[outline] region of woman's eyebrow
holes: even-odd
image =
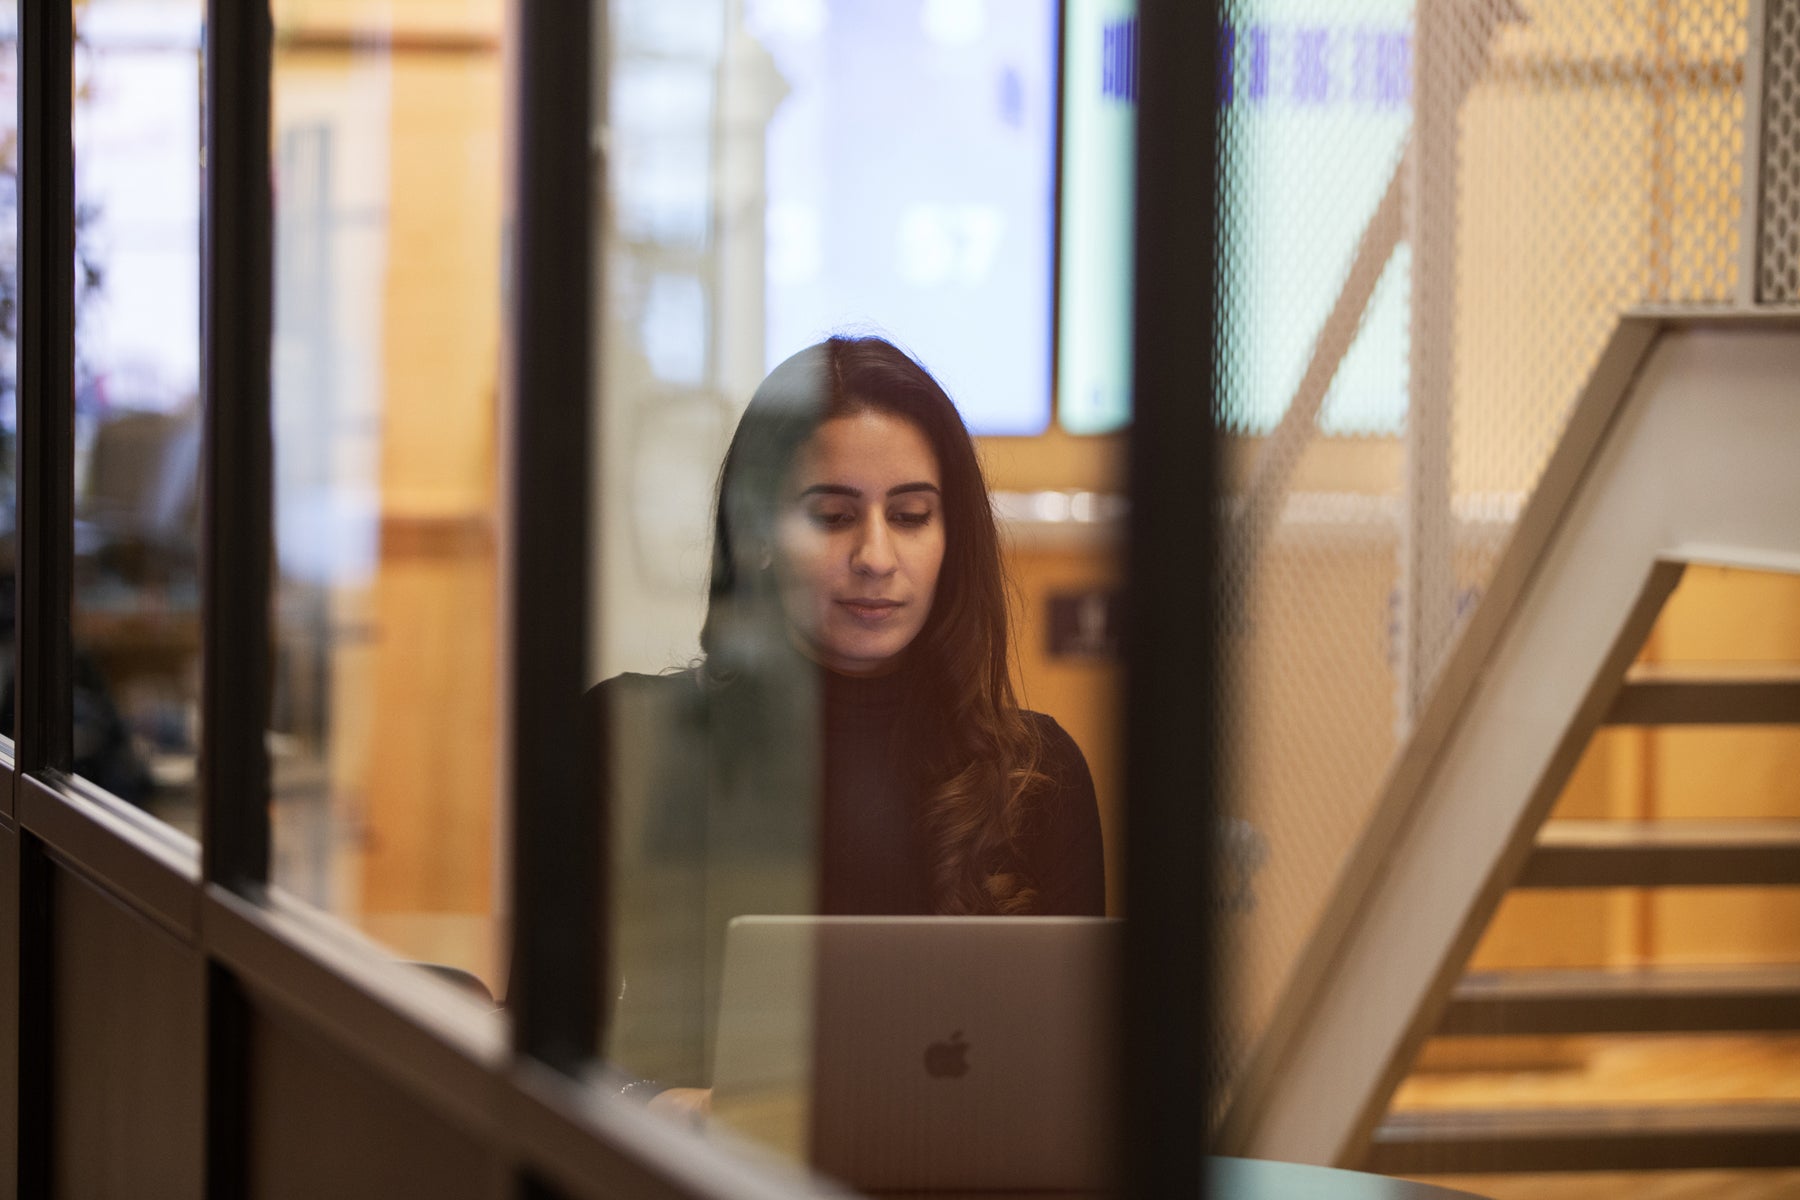
[[[858,499],[862,498],[864,494],[860,489],[841,484],[819,483],[807,487],[799,493],[802,498],[813,495],[832,495]],[[941,492],[937,485],[927,481],[916,481],[898,485],[887,490],[889,497],[907,493],[928,492],[935,495]]]

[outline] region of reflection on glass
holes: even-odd
[[[1099,806],[1082,750],[1052,718],[1019,707],[1010,676],[1008,616],[998,534],[975,448],[951,399],[916,361],[880,338],[834,338],[791,357],[760,385],[740,421],[721,471],[700,662],[684,671],[613,676],[592,694],[603,776],[623,836],[615,869],[620,993],[609,1051],[660,1108],[710,1108],[718,1119],[864,1186],[1094,1186],[1105,1182],[1109,944]],[[925,1132],[911,1142],[870,1135],[898,1122]]]
[[[198,741],[199,655],[198,609],[200,72],[203,10],[199,0],[89,0],[76,6],[74,133],[76,168],[76,399],[73,762],[75,773],[191,832],[194,822],[193,784]]]
[[[614,1],[609,5],[608,186],[596,504],[601,589],[588,717],[613,824],[610,1060],[618,1089],[662,1112],[695,1114],[726,1142],[745,1136],[859,1187],[1084,1187],[1110,1182],[1112,924],[1107,923],[1103,831],[1111,812],[1112,560],[1100,523],[1040,520],[1032,552],[1008,557],[969,429],[1041,431],[1049,416],[1056,3]],[[1093,492],[1114,486],[1099,449],[1074,468],[1027,437],[982,447],[1032,488]],[[1072,638],[1050,637],[1052,600],[1102,614]]]
[[[355,924],[405,958],[438,966],[496,996],[505,990],[494,916],[497,704],[495,495],[502,176],[501,4],[324,5],[277,2],[272,150],[276,171],[274,395],[276,519],[275,696],[270,741],[275,769],[274,876],[277,885]]]

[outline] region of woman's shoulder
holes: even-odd
[[[1038,740],[1035,769],[1039,780],[1026,815],[1021,846],[1027,876],[1037,881],[1040,890],[1035,911],[1043,914],[1104,915],[1105,903],[1103,837],[1092,776],[1078,743],[1052,716],[1034,711],[1020,710]]]
[[[592,686],[583,697],[584,708],[593,718],[609,715],[617,719],[640,715],[657,717],[665,716],[696,706],[703,700],[704,684],[700,667],[693,667],[656,674],[628,672],[614,675]]]
[[[1078,766],[1085,776],[1088,768],[1083,754],[1073,737],[1049,714],[1021,708],[1020,715],[1031,729],[1037,741],[1039,769],[1049,772],[1059,765]]]
[[[1039,803],[1052,809],[1081,811],[1091,809],[1097,804],[1091,772],[1083,752],[1073,737],[1051,715],[1021,708],[1020,713],[1035,736],[1034,770],[1042,782],[1038,786],[1044,794]]]
[[[702,688],[701,668],[696,664],[683,669],[673,669],[655,674],[624,672],[606,678],[589,689],[589,695],[622,696],[649,695],[677,695],[697,692]]]

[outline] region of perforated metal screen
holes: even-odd
[[[1236,809],[1268,842],[1250,910],[1231,916],[1235,997],[1227,1057],[1247,1047],[1266,1019],[1438,667],[1479,598],[1597,357],[1624,310],[1647,302],[1730,303],[1740,273],[1749,0],[1355,0],[1233,0],[1225,5],[1222,192],[1221,417],[1232,438],[1225,632],[1233,692],[1230,770]],[[1771,114],[1784,87],[1786,156],[1770,152],[1764,184],[1797,198],[1792,49],[1780,74],[1769,72]],[[1764,291],[1777,260],[1793,279],[1798,223],[1787,225],[1780,257],[1763,243]],[[1796,0],[1769,0],[1791,32]]]
[[[1758,259],[1758,297],[1764,303],[1791,303],[1800,301],[1800,0],[1767,0],[1761,172],[1761,232]]]

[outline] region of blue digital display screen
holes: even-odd
[[[942,381],[976,434],[1026,435],[1044,432],[1051,417],[1057,53],[1057,0],[761,0],[746,7],[746,25],[771,59],[784,89],[766,133],[765,349],[768,366],[831,333],[880,333],[909,350]]]
[[[1058,416],[1064,429],[1075,434],[1104,434],[1124,427],[1130,416],[1133,229],[1137,80],[1136,0],[1069,0],[1064,49],[1062,214],[1060,280],[1061,331],[1057,351]]]
[[[1267,433],[1291,403],[1364,230],[1396,168],[1411,122],[1411,0],[1360,0],[1353,15],[1332,0],[1244,0],[1218,31],[1221,162],[1219,341],[1222,422],[1236,433]],[[1131,326],[1138,29],[1136,0],[1068,0],[1064,42],[1060,321],[1057,388],[1059,421],[1069,432],[1099,434],[1121,429],[1131,419]],[[1327,434],[1393,434],[1403,426],[1407,402],[1409,256],[1404,242],[1389,258],[1348,354],[1337,364],[1318,423]]]
[[[1233,431],[1258,435],[1276,426],[1292,404],[1359,244],[1398,165],[1412,123],[1411,0],[1360,0],[1353,14],[1326,0],[1257,0],[1220,29],[1222,178],[1220,327],[1221,421]],[[1403,428],[1407,406],[1410,255],[1403,241],[1388,258],[1348,351],[1336,367],[1316,424],[1327,435],[1394,435]]]

